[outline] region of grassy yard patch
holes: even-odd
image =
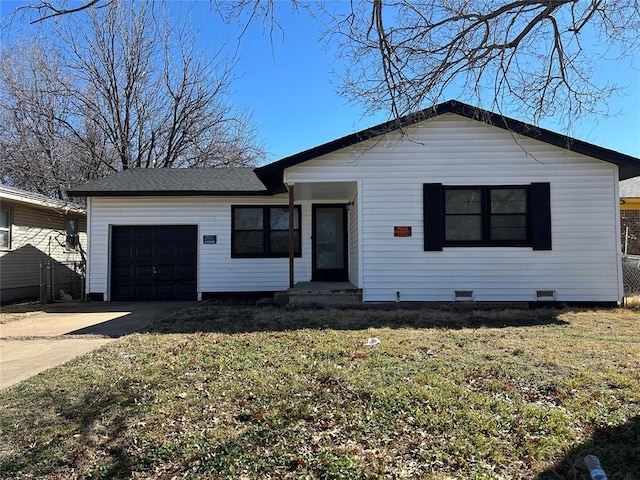
[[[145,333],[128,336],[103,348],[0,393],[0,478],[302,478],[335,479],[429,478],[434,479],[589,478],[581,460],[588,453],[598,455],[610,479],[638,479],[640,468],[640,313],[629,309],[586,311],[554,310],[451,311],[433,310],[288,310],[221,306],[183,311]],[[381,340],[376,346],[365,345],[370,337]]]

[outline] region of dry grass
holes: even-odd
[[[40,314],[45,313],[46,304],[38,302],[28,302],[30,303],[13,304],[0,307],[0,325],[34,316]]]
[[[624,298],[624,303],[627,308],[637,309],[640,308],[640,295],[636,295],[628,297]]]
[[[638,479],[640,460],[640,313],[630,309],[579,311],[564,310],[440,311],[284,310],[223,306],[192,309],[155,326],[150,332],[130,336],[59,368],[53,369],[0,394],[0,478],[361,478],[504,479],[589,478],[582,461],[586,453],[598,454],[610,479]],[[381,340],[377,346],[364,345],[373,336]]]
[[[0,307],[0,324],[3,324],[19,320],[48,312],[62,312],[67,310],[75,305],[80,305],[80,302],[66,303],[46,303],[33,301],[15,304],[4,305]]]

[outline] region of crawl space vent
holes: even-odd
[[[539,301],[555,301],[556,297],[556,293],[555,290],[537,290],[536,293],[536,300]]]
[[[474,301],[474,291],[472,290],[454,290],[454,296],[453,294],[454,300],[455,301]]]

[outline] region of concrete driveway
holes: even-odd
[[[55,311],[35,315],[0,325],[0,389],[11,386],[47,369],[65,362],[115,340],[120,337],[140,330],[178,310],[197,306],[197,302],[125,302],[97,303],[72,303],[61,308],[57,305]]]

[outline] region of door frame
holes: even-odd
[[[343,203],[337,204],[312,204],[312,240],[311,248],[312,252],[311,259],[312,263],[311,268],[311,281],[340,282],[348,282],[349,270],[348,260],[349,256],[348,247],[348,213],[347,204]],[[317,210],[323,208],[341,208],[343,212],[342,218],[343,222],[343,255],[344,253],[343,263],[344,267],[340,269],[325,269],[324,271],[316,269],[316,241],[317,237],[316,224]]]

